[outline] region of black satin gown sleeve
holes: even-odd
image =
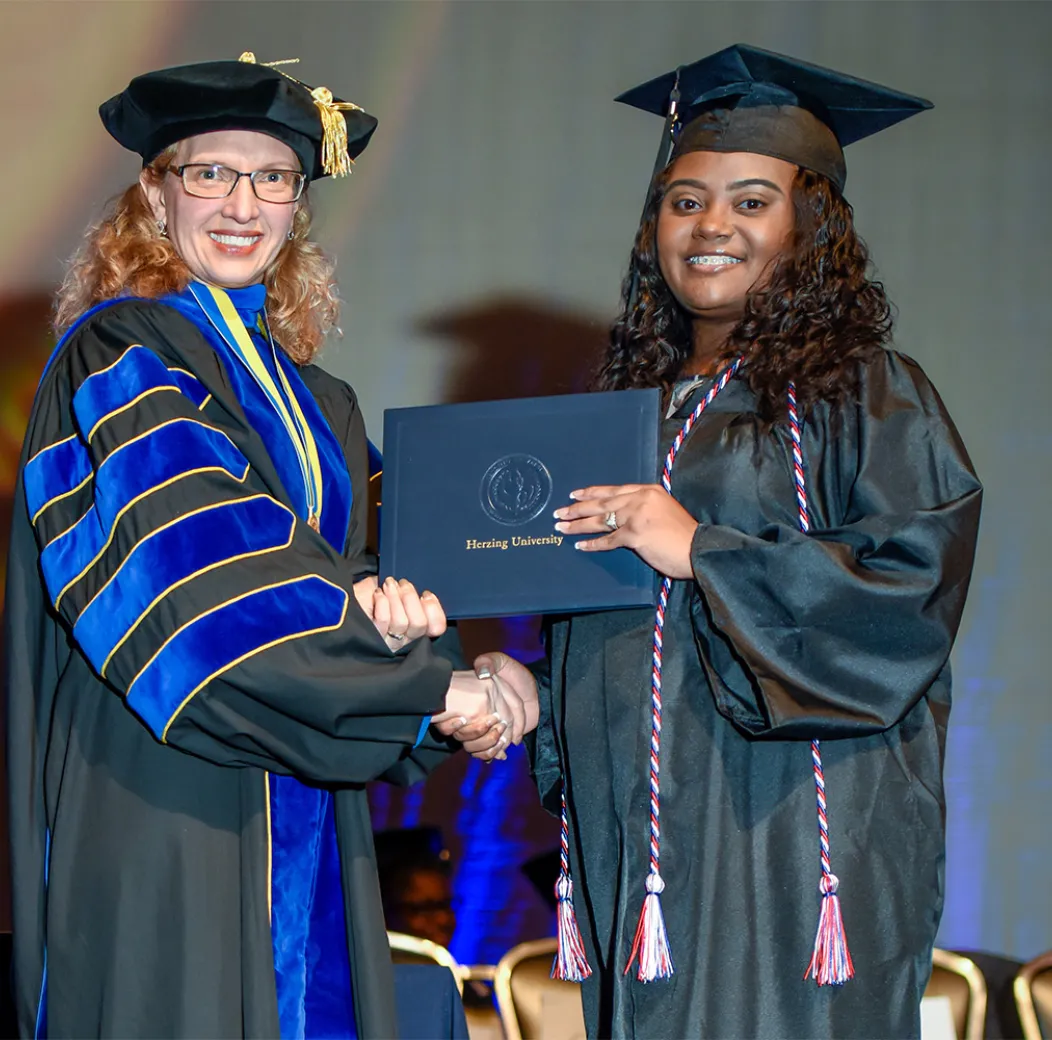
[[[979,520],[981,489],[953,423],[921,369],[907,357],[889,353],[885,362],[865,367],[858,404],[832,411],[819,406],[805,435],[804,456],[813,514],[811,530],[805,534],[788,519],[769,523],[753,535],[719,524],[700,523],[691,546],[696,590],[691,607],[701,659],[721,714],[753,737],[801,739],[861,736],[883,730],[902,719],[931,686],[946,664],[965,602]]]
[[[451,667],[424,641],[393,655],[355,600],[353,585],[363,572],[365,494],[357,495],[343,555],[301,521],[285,501],[262,442],[245,418],[215,355],[188,321],[167,308],[129,303],[112,307],[84,325],[56,358],[42,383],[29,429],[25,482],[50,606],[93,669],[160,742],[223,765],[248,765],[324,783],[363,782],[377,777],[412,753],[423,717],[442,709]],[[353,394],[345,405],[342,436],[352,477],[364,473],[365,439]]]

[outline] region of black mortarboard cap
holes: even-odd
[[[331,174],[346,175],[354,158],[364,150],[378,122],[358,106],[333,97],[327,87],[312,88],[270,65],[258,64],[250,51],[237,60],[213,61],[158,70],[134,78],[125,90],[102,104],[99,110],[104,126],[121,145],[141,155],[146,164],[167,147],[188,137],[217,130],[244,129],[265,133],[286,143],[299,158],[303,172],[312,180]]]
[[[615,100],[667,118],[658,167],[662,168],[671,158],[690,151],[748,151],[780,158],[828,177],[841,190],[846,174],[842,148],[933,106],[927,100],[792,58],[739,43],[622,93]]]

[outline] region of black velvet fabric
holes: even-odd
[[[135,77],[126,89],[103,103],[99,110],[103,125],[121,145],[141,155],[147,163],[172,143],[203,133],[229,129],[251,130],[266,133],[286,143],[299,157],[302,170],[312,181],[326,175],[321,164],[322,120],[307,85],[291,78],[298,66],[281,66],[289,75],[255,62],[229,60],[206,62],[158,70]],[[363,151],[377,125],[376,118],[361,110],[343,111],[347,126],[348,154],[353,159]]]
[[[982,491],[956,432],[935,391],[915,362],[889,351],[863,370],[859,400],[840,407],[816,405],[803,424],[803,450],[813,528],[806,536],[798,528],[789,435],[784,423],[767,430],[756,415],[754,394],[734,379],[697,422],[672,471],[673,494],[699,521],[692,552],[694,580],[674,582],[665,624],[661,788],[663,906],[676,974],[646,985],[624,975],[648,870],[648,769],[652,611],[623,611],[554,621],[534,757],[535,775],[546,806],[557,812],[560,779],[567,783],[575,905],[594,974],[583,986],[589,1036],[662,1038],[912,1037],[919,1033],[919,1010],[944,897],[943,751],[950,700],[949,656],[969,583]],[[816,799],[809,741],[822,738],[832,855],[856,977],[840,988],[803,981],[819,915]],[[700,387],[662,429],[665,449],[706,387]]]

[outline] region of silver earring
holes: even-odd
[[[167,228],[166,221],[162,220],[157,220],[157,229],[159,236],[163,238],[167,238]]]
[[[290,229],[287,235],[287,239],[290,241],[294,240],[295,236],[294,231]]]

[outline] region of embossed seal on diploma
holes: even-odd
[[[480,486],[480,501],[485,514],[498,523],[508,526],[522,525],[536,518],[548,504],[552,491],[552,480],[546,465],[530,454],[511,454],[498,459],[486,471]]]

